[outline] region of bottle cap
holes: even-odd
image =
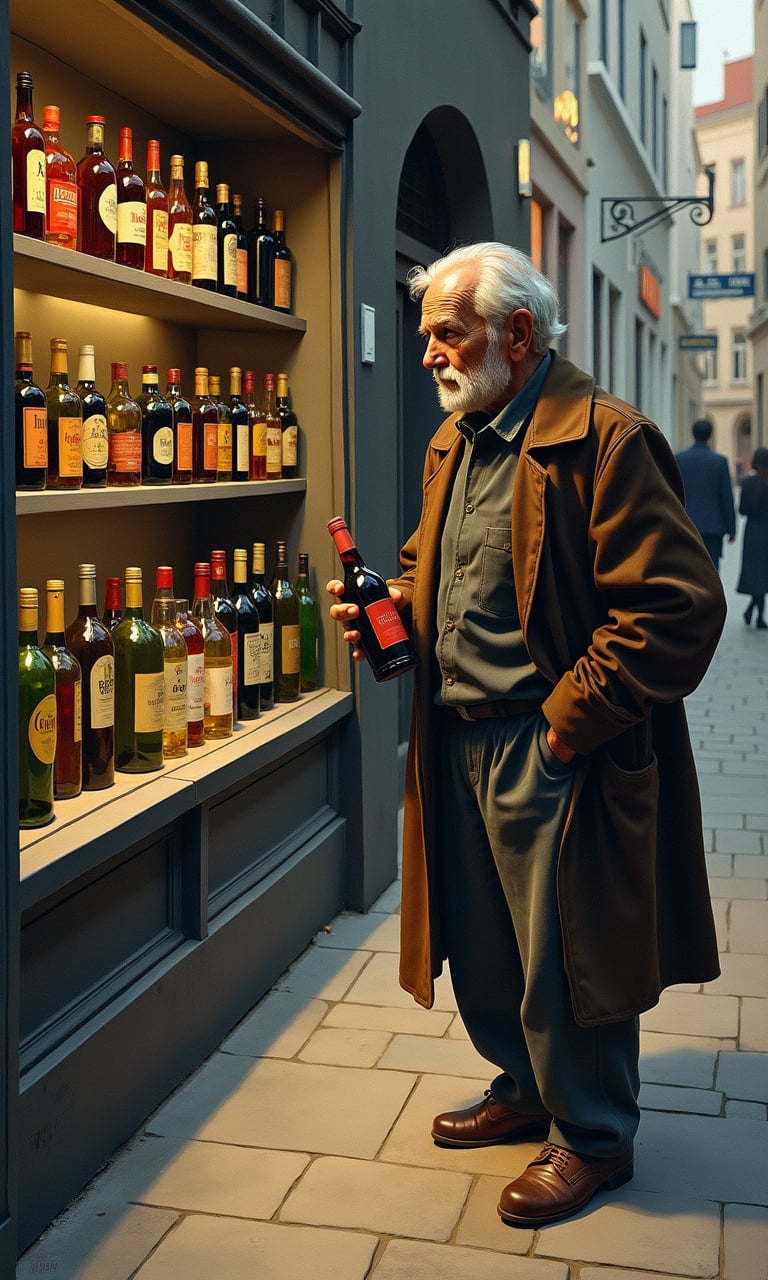
[[[123,380],[127,378],[128,367],[127,362],[120,361],[111,363],[111,375],[113,380]]]
[[[42,107],[42,128],[51,131],[58,132],[60,125],[60,108],[56,105],[49,104]]]
[[[328,530],[332,535],[336,532],[342,529],[347,529],[347,523],[345,519],[337,516],[332,518],[327,525]]]
[[[95,579],[96,575],[96,566],[93,564],[82,564],[78,566],[78,575],[81,580],[88,579]]]
[[[169,384],[179,385],[181,380],[181,372],[179,368],[169,368],[167,371],[167,380]]]
[[[19,588],[19,605],[24,608],[32,608],[37,609],[38,605],[38,592],[37,588],[31,587]]]
[[[142,568],[134,566],[125,568],[125,581],[127,586],[130,583],[136,583],[141,584],[142,580]]]
[[[158,589],[168,589],[173,590],[173,567],[164,565],[156,567],[156,585]]]
[[[221,183],[223,184],[217,184],[216,189],[216,199],[218,203],[224,203],[229,201],[229,188],[228,184]]]
[[[85,121],[87,125],[94,124],[105,125],[105,117],[98,115],[88,115]]]

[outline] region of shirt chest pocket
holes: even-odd
[[[517,618],[517,610],[511,556],[511,532],[509,527],[488,527],[484,533],[480,562],[480,577],[478,593],[478,606],[484,612],[498,618]]]

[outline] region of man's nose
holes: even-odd
[[[428,369],[445,366],[447,362],[447,358],[441,344],[432,336],[428,342],[422,361],[424,367]]]

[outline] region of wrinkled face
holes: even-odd
[[[423,360],[424,368],[431,369],[436,383],[440,405],[446,413],[483,410],[494,415],[507,404],[514,392],[512,368],[506,352],[503,334],[489,335],[487,324],[476,312],[474,304],[475,267],[466,266],[453,270],[433,281],[423,296],[420,332],[428,341]]]

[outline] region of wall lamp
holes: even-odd
[[[533,193],[531,174],[531,145],[529,139],[520,139],[517,143],[517,184],[518,194],[522,197],[531,197]]]

